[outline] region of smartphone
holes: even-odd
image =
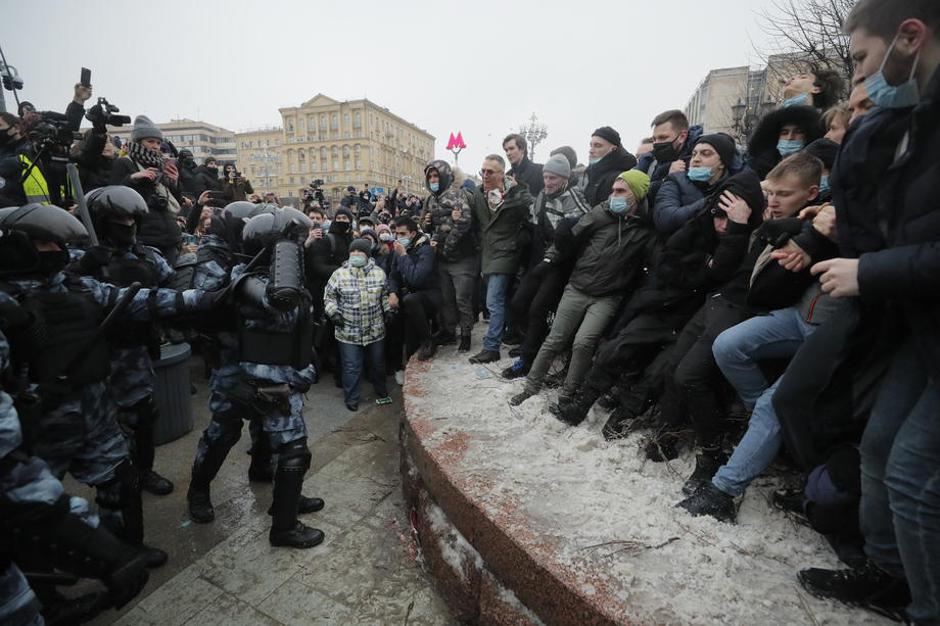
[[[91,70],[82,66],[81,71],[80,84],[85,87],[91,87]]]

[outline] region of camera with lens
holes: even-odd
[[[102,128],[109,126],[119,127],[131,123],[131,117],[122,115],[114,115],[121,110],[116,106],[111,104],[103,97],[98,97],[98,103],[90,108],[85,116],[96,128]]]
[[[325,199],[322,188],[324,181],[323,179],[315,179],[310,183],[309,187],[303,190],[303,199],[305,203],[309,204],[313,202],[314,200],[319,203],[321,207],[326,207],[328,204]]]
[[[44,112],[39,122],[32,126],[27,135],[39,151],[55,151],[63,149],[67,151],[73,142],[82,138],[81,133],[77,133],[70,130],[68,121],[65,116],[57,113]]]

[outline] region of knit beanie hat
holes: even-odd
[[[372,242],[363,238],[357,238],[352,241],[349,248],[350,254],[354,252],[361,252],[368,256],[370,256],[372,249]]]
[[[626,183],[631,190],[637,202],[642,202],[646,196],[650,185],[650,179],[647,174],[639,170],[634,169],[623,172],[617,177]]]
[[[597,136],[619,147],[622,145],[620,134],[610,126],[604,126],[595,130],[592,134],[592,136]]]
[[[840,148],[839,144],[827,138],[820,138],[808,144],[804,149],[804,151],[820,159],[826,170],[832,170],[837,154]]]
[[[570,165],[570,169],[577,167],[577,155],[575,150],[569,146],[562,146],[551,151],[550,156],[554,156],[557,154],[563,155],[568,161]]]
[[[556,175],[566,179],[570,177],[571,167],[567,158],[561,154],[557,154],[550,157],[543,166],[543,172]]]
[[[334,214],[334,218],[341,215],[345,215],[351,223],[354,218],[352,212],[348,209],[344,207],[340,207],[342,208],[337,209]]]
[[[146,116],[140,115],[135,118],[131,135],[131,141],[136,142],[149,138],[155,138],[163,141],[163,132]]]
[[[700,136],[694,145],[705,143],[713,147],[718,154],[720,159],[726,170],[730,168],[734,161],[736,149],[734,141],[730,136],[724,133],[715,133]]]

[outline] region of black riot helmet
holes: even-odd
[[[0,209],[0,275],[26,275],[30,274],[51,275],[60,271],[68,262],[69,258],[66,246],[88,236],[87,231],[82,223],[68,212],[56,206],[34,203],[19,207],[11,207]],[[59,251],[40,252],[35,245],[40,242],[56,243],[59,247]]]
[[[266,213],[253,217],[246,223],[242,232],[242,243],[244,254],[255,255],[266,247],[281,240],[302,241],[301,237],[306,237],[312,224],[308,217],[298,210],[291,208],[286,208],[273,213]]]
[[[427,179],[429,171],[434,170],[438,173],[439,179],[439,188],[437,192],[431,192],[437,195],[450,188],[454,178],[452,170],[449,164],[442,160],[431,160],[426,166],[424,170],[425,180],[425,184],[430,192],[430,187]]]
[[[86,194],[86,203],[96,231],[102,241],[118,247],[131,246],[136,240],[136,231],[148,209],[146,202],[137,191],[129,187],[116,185],[94,189]],[[133,218],[134,224],[122,224],[127,218]]]
[[[237,201],[229,204],[225,207],[221,214],[213,217],[210,227],[210,232],[221,237],[226,241],[233,251],[240,251],[242,244],[242,232],[246,223],[255,216],[272,213],[274,210],[271,205],[257,204],[247,201]]]

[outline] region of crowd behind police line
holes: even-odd
[[[103,177],[104,161],[83,167],[82,178],[110,183],[87,196],[101,245],[88,247],[82,225],[62,209],[33,204],[0,212],[0,226],[23,246],[3,253],[24,267],[5,274],[4,333],[12,346],[11,381],[17,381],[17,342],[51,341],[59,330],[23,332],[31,316],[53,318],[59,306],[79,308],[79,298],[30,298],[30,294],[82,294],[83,314],[95,323],[125,293],[114,285],[145,284],[121,312],[121,330],[157,317],[195,334],[210,371],[212,420],[199,441],[187,498],[193,521],[212,521],[211,482],[247,420],[252,441],[251,478],[273,481],[271,544],[310,548],[323,537],[296,517],[323,508],[323,500],[299,493],[309,459],[302,410],[304,393],[321,369],[331,371],[350,411],[359,410],[363,377],[372,384],[377,405],[390,404],[386,371],[400,382],[408,359],[428,360],[450,344],[476,364],[502,363],[501,376],[515,382],[508,403],[518,406],[547,388],[560,388],[545,417],[577,428],[593,409],[607,414],[602,436],[611,441],[641,432],[645,457],[663,463],[689,452],[696,460],[675,511],[736,524],[738,503],[749,485],[781,460],[774,506],[825,536],[846,569],[805,568],[797,577],[807,591],[919,625],[940,623],[940,394],[938,389],[940,256],[937,193],[940,136],[940,7],[921,0],[859,0],[845,23],[856,69],[850,86],[833,70],[816,66],[787,80],[781,105],[762,119],[743,147],[729,136],[690,125],[681,110],[663,111],[632,155],[613,126],[601,126],[590,134],[586,168],[570,146],[556,148],[543,165],[531,162],[524,137],[513,134],[481,162],[479,186],[442,159],[425,167],[426,198],[397,194],[377,198],[351,187],[338,208],[310,194],[299,211],[277,207],[276,197],[239,199],[217,208],[208,187],[187,199],[178,192],[184,172],[161,153],[161,132],[142,115],[135,120],[132,141]],[[80,391],[56,388],[55,403],[43,398],[44,378],[61,364],[29,363],[36,377],[6,391],[39,390],[38,423],[85,423],[85,441],[69,447],[35,431],[21,447],[14,409],[6,397],[3,481],[13,532],[25,532],[25,519],[43,519],[44,541],[53,542],[66,520],[86,534],[95,521],[86,504],[67,499],[56,480],[66,471],[99,489],[100,542],[123,541],[96,573],[120,599],[131,597],[143,578],[136,563],[160,559],[127,524],[141,487],[166,488],[146,451],[154,417],[151,378],[122,374],[149,369],[147,336],[138,344],[113,343],[110,396],[98,378]],[[5,584],[18,591],[23,612],[34,606],[20,571],[65,566],[50,553],[38,567],[10,549]],[[3,117],[4,151],[22,141],[17,120]],[[486,331],[475,355],[471,332],[482,316]],[[44,608],[56,599],[39,586]],[[161,283],[189,289],[179,292],[156,289]],[[91,438],[94,424],[111,436]]]

